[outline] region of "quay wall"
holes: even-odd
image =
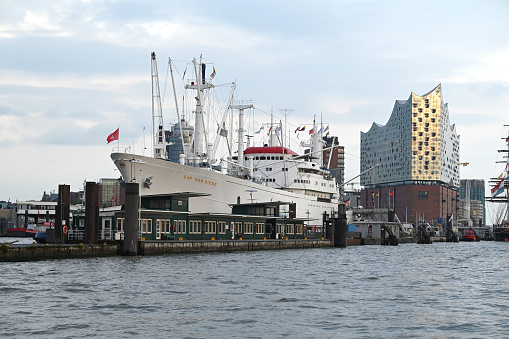
[[[117,244],[107,245],[101,244],[103,245],[38,245],[18,246],[0,245],[0,262],[32,261],[52,259],[85,258],[91,257],[112,256],[117,255]]]
[[[290,239],[288,240],[199,240],[177,241],[159,241],[155,240],[143,241],[138,243],[138,254],[143,256],[180,253],[215,252],[246,251],[272,250],[285,249],[299,249],[323,247],[331,247],[329,239],[312,239],[308,240],[302,239]],[[120,253],[123,253],[123,242],[119,242],[115,244],[85,245],[81,244],[75,245],[62,245],[58,244],[36,245],[7,245],[5,244],[0,246],[0,262],[35,261],[39,260],[56,259],[82,258],[108,256],[116,256]]]
[[[323,247],[332,247],[329,239],[302,239],[274,240],[190,240],[180,241],[150,240],[138,242],[138,255],[144,256],[170,254],[183,253],[216,252],[249,251],[316,248]],[[26,245],[20,246],[4,244],[0,246],[0,262],[32,261],[54,259],[85,258],[89,257],[116,256],[123,252],[123,241],[118,243],[86,245],[81,244],[73,245],[54,244],[40,245]],[[347,246],[372,245],[381,245],[381,239],[365,238],[347,238]],[[402,243],[415,243],[417,239],[409,238],[398,240]],[[442,239],[434,239],[439,242]]]
[[[273,250],[288,249],[299,249],[323,247],[331,247],[329,239],[289,239],[287,240],[213,240],[191,241],[160,241],[152,240],[140,242],[139,255],[154,255],[179,253],[214,252],[245,251]]]

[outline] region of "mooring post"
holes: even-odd
[[[57,205],[55,209],[55,233],[54,240],[56,244],[63,243],[67,243],[68,237],[68,231],[71,226],[69,222],[70,204],[70,185],[59,185],[58,192],[58,201]]]
[[[335,241],[334,246],[337,247],[343,247],[343,248],[347,247],[347,225],[346,208],[346,204],[338,204],[338,219],[335,219],[334,225],[335,233],[334,237]]]
[[[125,198],[125,213],[124,234],[124,238],[123,255],[134,256],[138,255],[138,219],[139,197],[139,183],[126,183]]]
[[[85,195],[85,219],[84,242],[86,244],[97,244],[99,239],[99,206],[101,199],[101,192],[99,189],[100,185],[94,182],[86,182]]]

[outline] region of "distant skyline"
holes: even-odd
[[[69,184],[72,191],[81,190],[84,182],[120,176],[109,156],[117,141],[107,145],[106,137],[120,127],[119,146],[142,149],[144,128],[147,135],[151,133],[151,97],[150,52],[157,53],[162,89],[169,59],[188,62],[202,54],[206,61],[214,64],[219,84],[237,80],[238,98],[250,100],[262,112],[273,112],[283,119],[280,109],[292,109],[287,121],[293,126],[311,124],[314,115],[323,120],[345,148],[347,180],[359,174],[360,131],[367,132],[374,122],[385,125],[390,116],[395,100],[406,100],[412,92],[423,95],[441,83],[445,102],[449,104],[450,120],[460,134],[460,161],[470,163],[461,169],[461,179],[485,179],[489,193],[488,179],[499,175],[503,169],[502,156],[497,150],[506,147],[509,99],[509,1],[429,1],[422,3],[399,1],[259,1],[255,2],[123,1],[22,1],[7,0],[0,4],[0,148],[2,158],[0,177],[0,200],[23,200],[40,199],[44,191],[58,191],[58,184]],[[166,100],[165,115],[171,112],[171,100]],[[486,222],[491,225],[490,207],[488,202]],[[268,117],[262,115],[256,117],[257,123]],[[167,85],[165,96],[172,95]]]

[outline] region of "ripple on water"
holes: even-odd
[[[352,337],[431,338],[444,337],[467,338],[505,336],[509,328],[505,313],[509,302],[509,271],[504,269],[509,257],[509,243],[481,242],[473,245],[448,243],[426,245],[406,244],[392,247],[378,246],[359,246],[342,249],[319,249],[203,254],[126,258],[121,257],[74,260],[51,260],[35,263],[2,263],[0,279],[0,312],[4,326],[0,328],[0,337],[30,338],[65,337],[166,337],[191,338],[260,337],[321,338]],[[19,322],[20,317],[37,320]]]

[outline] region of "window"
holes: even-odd
[[[238,234],[242,233],[242,222],[235,222],[235,233]]]
[[[282,236],[284,233],[284,225],[279,223],[277,224],[276,225],[277,233],[281,234]]]
[[[303,232],[303,224],[297,224],[296,227],[296,233],[298,234],[302,234]]]
[[[287,224],[286,227],[286,234],[294,234],[294,225],[292,224]]]
[[[123,232],[124,230],[124,218],[118,218],[117,221],[117,227],[116,225],[117,232]],[[84,226],[84,220],[80,220],[80,226]]]
[[[195,233],[193,234],[202,233],[202,222],[197,220],[190,220],[189,224],[190,224],[189,234],[190,233]]]
[[[253,232],[253,223],[251,222],[246,222],[244,223],[245,233],[248,234],[252,234]]]
[[[217,224],[217,229],[219,234],[225,234],[226,232],[226,222],[224,221],[218,221]]]
[[[419,191],[418,194],[418,199],[423,200],[427,200],[428,198],[428,192],[426,191]]]
[[[169,219],[157,219],[156,222],[158,225],[161,232],[162,233],[171,233],[171,220]]]
[[[275,207],[267,207],[266,210],[266,216],[275,216]]]
[[[256,223],[255,230],[256,233],[259,234],[263,234],[264,232],[264,223]]]
[[[208,234],[215,234],[216,232],[216,221],[205,221],[205,233]]]
[[[187,233],[186,232],[186,221],[184,220],[176,220],[176,233],[183,234]]]
[[[152,233],[152,219],[141,219],[141,233]]]

